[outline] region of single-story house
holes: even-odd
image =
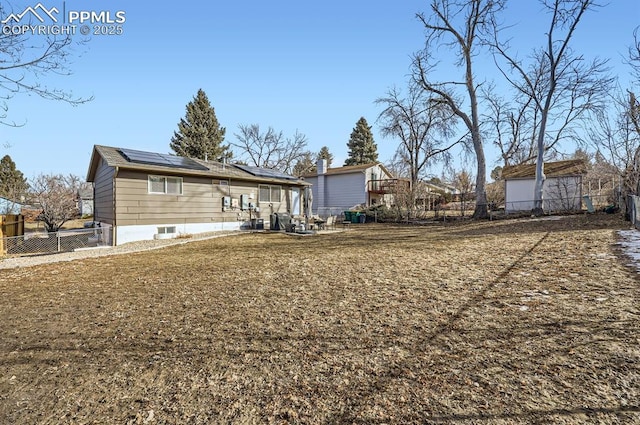
[[[582,207],[582,180],[587,171],[587,165],[582,159],[543,163],[543,169],[546,177],[543,188],[543,210],[548,211],[579,211]],[[531,211],[534,207],[535,164],[523,164],[515,166],[506,166],[502,171],[502,175],[505,185],[505,212]]]
[[[305,181],[311,184],[313,200],[312,209],[315,213],[323,216],[334,215],[353,207],[361,205],[366,207],[381,204],[391,205],[393,201],[393,195],[403,181],[394,178],[392,174],[381,163],[377,163],[329,168],[325,159],[318,159],[316,172],[302,176]]]
[[[102,226],[113,226],[113,245],[119,245],[128,242],[223,230],[235,230],[252,226],[268,228],[272,213],[287,213],[292,217],[302,216],[302,210],[304,189],[310,184],[295,177],[272,170],[240,165],[215,162],[123,148],[96,145],[93,150],[87,174],[87,182],[93,183],[94,221]]]

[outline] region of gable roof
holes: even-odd
[[[310,184],[292,176],[257,167],[244,167],[212,161],[204,161],[193,157],[187,160],[161,164],[168,155],[99,145],[95,145],[92,154],[87,175],[87,182],[94,182],[100,158],[110,167],[154,173],[160,173],[185,176],[198,176],[216,178],[241,180],[268,183],[303,185]],[[127,153],[133,153],[135,159],[158,157],[158,162],[143,162],[131,159],[131,154],[128,158]]]
[[[586,174],[587,170],[587,165],[585,161],[581,159],[576,159],[574,160],[568,160],[544,163],[544,173],[546,177],[574,176]],[[516,179],[535,178],[535,172],[536,164],[524,164],[520,165],[503,167],[502,174],[503,179]]]
[[[388,175],[394,177],[389,171],[383,164],[378,162],[379,163],[371,163],[348,166],[328,168],[324,175],[334,175],[354,173],[360,173],[372,167],[378,166]],[[316,177],[319,175],[316,170],[316,173],[311,173],[303,175],[302,177]]]
[[[461,192],[455,187],[453,185],[442,182],[440,183],[436,183],[428,181],[420,181],[419,183],[431,189],[438,190],[445,192],[445,193],[458,194]]]

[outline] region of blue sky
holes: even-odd
[[[76,108],[64,103],[44,100],[32,95],[19,94],[8,101],[8,119],[25,125],[15,128],[0,125],[0,145],[29,180],[41,173],[70,173],[85,177],[93,145],[98,144],[169,153],[169,141],[187,105],[200,87],[207,93],[221,124],[227,128],[226,142],[233,141],[239,124],[256,124],[266,129],[269,125],[291,136],[296,130],[306,135],[312,152],[326,145],[335,156],[334,165],[341,165],[348,154],[346,144],[357,120],[363,115],[372,126],[381,161],[391,159],[398,141],[381,138],[376,120],[381,108],[373,102],[392,86],[405,87],[411,54],[423,46],[423,30],[414,13],[427,10],[428,0],[381,1],[279,1],[205,2],[188,0],[175,3],[66,0],[65,10],[124,11],[126,16],[122,35],[93,36],[71,61],[72,76],[41,76],[42,83],[95,99]],[[588,57],[609,57],[615,72],[627,78],[628,72],[621,59],[632,40],[633,29],[640,24],[640,3],[635,0],[613,0],[603,10],[587,15],[578,30],[574,47]],[[512,0],[505,21],[518,25],[514,42],[523,54],[542,43],[548,20],[535,0]],[[41,0],[42,5],[62,9],[63,1]],[[15,11],[38,2],[12,1]],[[488,150],[489,170],[496,159],[495,152]],[[492,67],[482,68],[488,78],[494,78]],[[442,63],[442,72],[458,72]]]

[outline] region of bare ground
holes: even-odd
[[[423,226],[353,226],[348,232],[310,237],[293,237],[280,234],[246,234],[189,243],[153,251],[0,271],[0,423],[56,423],[421,424],[640,423],[640,288],[638,275],[616,249],[616,230],[628,226],[616,216],[592,215],[557,219],[435,224]]]

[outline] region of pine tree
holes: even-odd
[[[350,136],[350,141],[346,144],[349,150],[348,157],[345,162],[345,166],[365,164],[377,162],[378,157],[377,146],[374,142],[373,135],[371,131],[371,126],[369,126],[365,118],[361,117],[358,121]]]
[[[232,155],[229,145],[223,145],[226,129],[219,124],[214,109],[211,105],[207,96],[203,90],[199,89],[193,100],[186,105],[186,115],[178,124],[178,128],[171,140],[170,147],[177,155],[193,158],[216,160],[230,159]]]
[[[302,176],[306,174],[314,173],[316,169],[316,165],[313,160],[312,153],[310,152],[305,152],[302,157],[302,158],[298,160],[293,169],[293,175],[297,177]]]
[[[5,155],[0,161],[0,196],[13,201],[19,201],[21,196],[25,195],[29,187],[27,180],[21,171],[17,170],[16,165],[9,155]]]
[[[317,159],[325,159],[327,162],[327,167],[330,167],[332,163],[334,156],[330,152],[328,147],[327,146],[323,146],[319,152],[317,156]]]

